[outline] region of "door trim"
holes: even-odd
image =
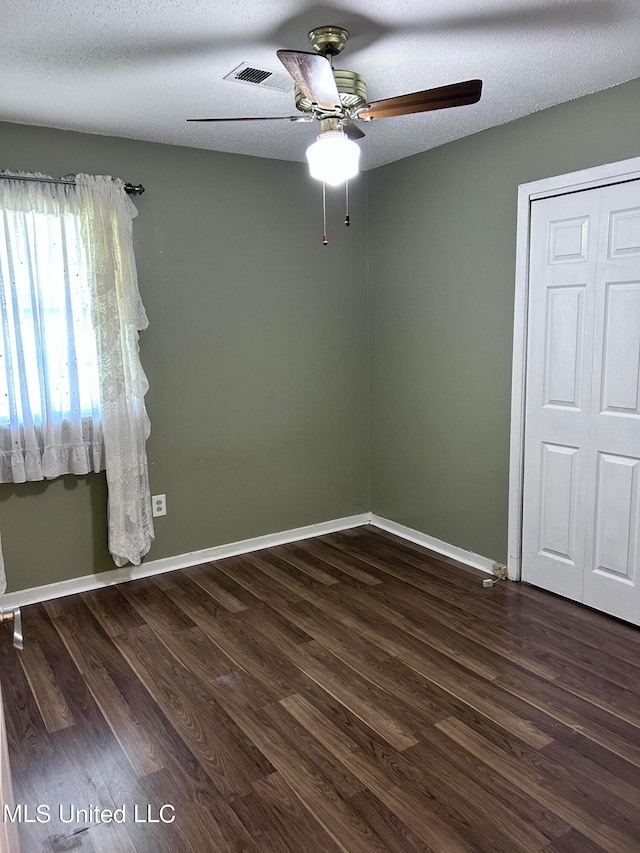
[[[522,510],[524,467],[525,398],[529,273],[529,250],[531,203],[539,199],[640,179],[640,157],[629,159],[519,185],[518,189],[514,313],[509,471],[508,538],[508,552],[507,563],[509,579],[521,580],[522,532]]]

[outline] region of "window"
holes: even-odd
[[[6,190],[6,181],[0,181],[3,199],[0,208],[0,303],[2,324],[0,338],[0,482],[51,479],[67,473],[83,474],[104,469],[104,459],[97,344],[92,315],[91,291],[88,275],[87,243],[82,234],[82,209],[57,187],[28,183]]]
[[[24,388],[19,391],[9,369],[0,370],[0,424],[9,427],[12,417],[23,425],[26,417],[39,427],[49,418],[68,420],[80,416],[85,418],[99,416],[99,384],[95,335],[91,319],[91,307],[85,251],[81,237],[79,217],[72,213],[59,214],[32,212],[27,214],[5,209],[1,232],[0,277],[3,330],[0,340],[0,365],[17,365]]]

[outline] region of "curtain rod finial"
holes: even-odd
[[[145,187],[141,184],[134,185],[131,183],[125,183],[124,187],[127,194],[140,195],[145,192]]]

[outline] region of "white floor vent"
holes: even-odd
[[[293,88],[293,81],[289,74],[285,71],[279,72],[275,72],[260,68],[253,64],[247,62],[243,62],[224,77],[224,79],[234,82],[239,82],[264,88],[268,88],[283,92],[290,92]]]

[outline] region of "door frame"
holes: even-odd
[[[508,532],[508,555],[507,559],[508,575],[511,580],[521,580],[524,465],[525,397],[527,366],[527,341],[529,274],[529,252],[531,203],[536,200],[615,184],[640,179],[640,156],[629,159],[523,184],[518,186],[514,315],[509,473]]]
[[[5,804],[12,812],[15,806],[8,750],[8,743],[5,723],[3,699],[0,691],[0,809],[4,810]],[[20,853],[20,846],[17,824],[11,821],[4,821],[0,814],[0,853]]]

